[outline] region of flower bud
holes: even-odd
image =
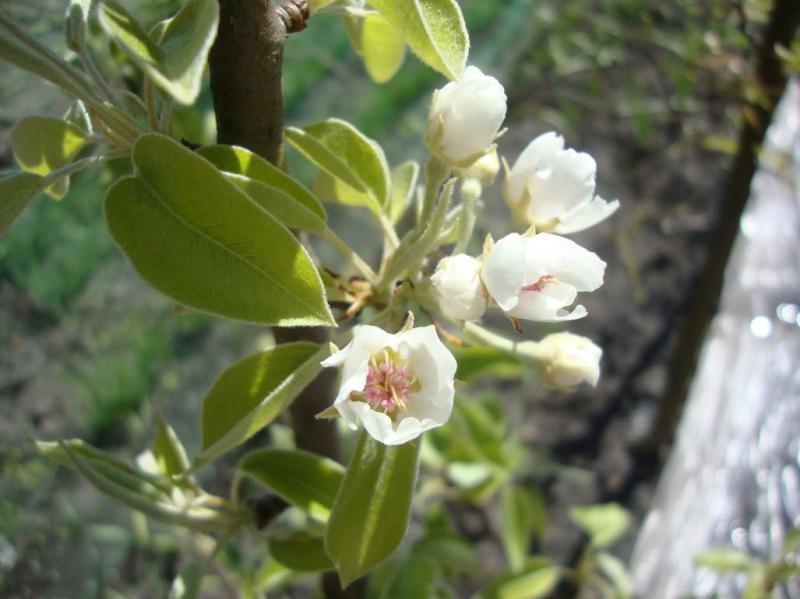
[[[500,168],[500,164],[496,148],[494,148],[484,155],[467,168],[463,169],[459,172],[459,176],[463,179],[467,180],[471,179],[479,181],[482,186],[488,186],[494,183]]]
[[[506,96],[502,85],[493,77],[485,75],[477,67],[469,66],[460,79],[449,83],[434,93],[432,105],[427,124],[426,143],[433,154],[443,162],[455,166],[469,166],[490,150],[506,114]]]
[[[487,309],[488,301],[480,277],[481,263],[476,259],[465,254],[458,254],[441,260],[431,278],[441,310],[446,316],[458,320],[476,320],[481,318]]]
[[[536,366],[538,372],[543,381],[547,386],[560,390],[570,390],[584,382],[596,387],[600,374],[600,368],[599,364],[603,350],[585,337],[564,332],[549,335],[537,343],[537,353],[539,357]]]

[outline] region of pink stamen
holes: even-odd
[[[522,291],[526,291],[541,292],[546,284],[555,280],[557,276],[550,274],[543,276],[535,283],[522,287]]]
[[[410,399],[411,389],[415,379],[405,367],[386,362],[376,363],[371,363],[368,370],[366,383],[363,392],[363,399],[374,409],[379,409],[388,412],[398,409],[404,409]]]

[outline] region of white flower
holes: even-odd
[[[481,318],[487,309],[488,301],[480,276],[481,262],[465,253],[444,258],[440,261],[431,279],[439,305],[446,316],[458,320],[476,320]]]
[[[403,444],[417,437],[425,431],[444,424],[449,418],[453,406],[456,360],[439,339],[433,325],[391,334],[375,326],[362,325],[355,328],[352,341],[345,347],[322,362],[322,366],[342,366],[342,383],[333,405],[351,428],[356,429],[359,424],[375,439],[387,445]]]
[[[537,369],[544,383],[550,387],[562,390],[569,390],[585,382],[595,387],[600,377],[600,361],[603,350],[585,337],[564,332],[549,335],[537,343]]]
[[[567,234],[583,230],[600,222],[615,212],[619,206],[619,201],[608,202],[595,195],[596,163],[590,155],[564,148],[564,138],[550,131],[535,138],[525,149],[507,174],[503,196],[518,219],[535,225],[538,230]]]
[[[530,237],[513,233],[496,242],[489,252],[482,270],[482,277],[489,294],[503,311],[513,318],[547,322],[579,319],[588,313],[582,305],[578,305],[570,312],[567,308],[572,305],[579,291],[593,291],[602,285],[606,264],[596,255],[568,239],[555,235],[543,233]]]
[[[459,80],[450,82],[434,93],[432,105],[428,119],[426,134],[426,142],[429,148],[439,159],[448,164],[463,167],[469,166],[491,149],[495,138],[506,116],[506,96],[502,85],[493,77],[485,75],[477,67],[468,66]]]

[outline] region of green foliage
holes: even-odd
[[[399,222],[413,201],[416,193],[418,177],[420,168],[418,163],[413,161],[409,161],[391,170],[391,176],[392,186],[387,211],[391,222],[395,224]]]
[[[392,79],[402,66],[406,56],[406,45],[404,39],[390,23],[382,16],[378,14],[371,14],[364,17],[359,34],[359,48],[367,73],[375,83],[384,83]]]
[[[42,185],[42,177],[31,173],[15,174],[0,179],[0,216],[0,234],[4,233],[10,225],[19,215],[33,198],[40,193]]]
[[[593,548],[603,548],[611,545],[625,533],[630,523],[630,513],[616,503],[585,506],[572,508],[570,516],[574,523],[584,530],[589,537]]]
[[[504,574],[494,580],[478,594],[478,599],[536,599],[548,596],[555,587],[560,577],[559,569],[549,560],[543,557],[532,557],[518,571]]]
[[[270,539],[269,544],[270,553],[277,562],[290,569],[297,572],[313,572],[331,570],[336,568],[326,552],[322,538],[301,534],[296,534],[288,537],[278,537]]]
[[[177,436],[175,432],[162,417],[158,421],[152,447],[152,452],[158,468],[162,475],[168,478],[176,477],[181,475],[189,468],[190,464],[186,451]]]
[[[543,534],[546,520],[546,514],[544,500],[540,493],[534,489],[528,489],[508,483],[502,490],[500,500],[502,524],[502,537],[507,560],[511,571],[519,571],[524,567],[533,535],[541,538]]]

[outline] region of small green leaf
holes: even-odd
[[[402,218],[414,198],[417,188],[417,182],[419,174],[419,164],[414,161],[409,161],[391,170],[391,176],[392,186],[388,208],[387,212],[392,223],[395,224]]]
[[[629,574],[625,565],[620,559],[606,552],[598,552],[595,557],[598,567],[603,574],[609,581],[615,592],[615,599],[627,599],[633,596],[633,584]]]
[[[378,144],[365,136],[347,122],[337,119],[330,119],[302,128],[287,128],[285,138],[311,161],[341,184],[352,189],[353,194],[361,194],[362,202],[376,214],[380,214],[389,194],[390,178],[388,167],[384,153]]]
[[[0,178],[0,234],[4,233],[31,200],[37,196],[42,190],[42,177],[31,173],[23,173]]]
[[[748,570],[754,561],[747,553],[730,547],[713,547],[698,554],[695,559],[695,563],[699,566],[708,568],[720,572],[743,572]]]
[[[274,538],[269,541],[269,547],[271,555],[277,562],[290,569],[297,572],[309,572],[333,570],[335,567],[325,550],[323,539],[303,534],[298,534],[290,537],[280,538]]]
[[[146,134],[138,139],[133,150],[133,160],[138,172],[135,178],[123,178],[110,188],[106,197],[106,215],[111,233],[142,277],[155,287],[184,305],[234,319],[270,325],[287,326],[333,325],[334,321],[327,304],[321,279],[308,254],[289,230],[229,181],[210,163],[173,140],[159,134]]]
[[[187,105],[194,103],[199,93],[208,53],[216,36],[219,17],[219,8],[217,0],[191,0],[166,24],[158,44],[146,33],[135,19],[119,4],[112,0],[104,0],[98,12],[99,22],[104,30],[149,77],[167,93],[180,103]]]
[[[284,171],[273,165],[258,155],[242,147],[225,145],[209,145],[201,148],[197,152],[215,165],[218,169],[226,172],[245,176],[281,190],[315,214],[323,221],[327,220],[325,210],[317,198],[303,185]]]
[[[534,557],[529,559],[520,572],[507,573],[500,576],[491,582],[479,595],[479,599],[536,599],[549,596],[559,579],[560,575],[558,568],[548,559],[543,557]]]
[[[393,0],[369,0],[370,4],[376,8],[401,34],[412,50],[424,62],[450,79],[454,80],[459,78],[464,69],[469,51],[469,38],[460,8],[454,0],[407,0],[400,2]]]
[[[199,595],[203,578],[208,570],[208,561],[192,562],[185,566],[172,582],[167,599],[196,599]]]
[[[398,446],[386,446],[375,440],[362,430],[332,511],[325,536],[325,548],[336,565],[343,588],[365,574],[393,553],[403,540],[408,524],[412,496],[416,478],[420,439]]]
[[[406,45],[404,39],[397,31],[382,15],[376,13],[365,16],[361,28],[360,48],[367,73],[375,83],[384,83],[390,80],[400,69],[405,59],[406,51]]]
[[[540,533],[545,519],[542,498],[535,489],[526,489],[513,484],[508,484],[502,489],[501,496],[502,538],[507,560],[512,571],[518,571],[524,567],[533,534]]]
[[[203,452],[195,458],[195,466],[203,465],[243,442],[274,420],[289,404],[317,375],[321,369],[320,360],[324,359],[329,350],[310,343],[298,342],[283,344],[249,357],[229,367],[216,381],[204,399],[202,415],[203,431]]]
[[[240,470],[313,517],[323,522],[327,521],[339,488],[344,477],[345,469],[338,463],[330,459],[308,452],[296,450],[264,449],[248,453],[239,463]]]
[[[155,460],[160,472],[167,478],[180,475],[188,469],[190,464],[185,450],[173,429],[169,425],[163,418],[159,418],[153,443],[152,450]]]
[[[18,122],[11,131],[10,139],[11,147],[18,162],[25,171],[44,176],[68,164],[87,143],[86,132],[74,124],[58,119],[43,117],[26,117]],[[62,177],[47,188],[45,192],[58,199],[62,198],[69,186],[69,177]]]
[[[575,507],[570,510],[570,518],[577,525],[590,537],[590,541],[594,547],[599,548],[611,545],[625,533],[630,523],[630,513],[616,503],[603,504]]]

